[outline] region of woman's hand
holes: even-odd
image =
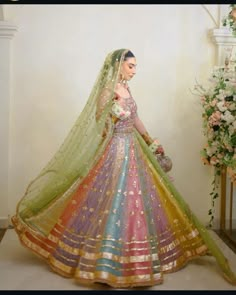
[[[155,153],[156,154],[160,154],[164,155],[164,153],[165,153],[163,148],[162,145],[158,145],[156,150]]]
[[[162,146],[163,145],[160,145],[157,139],[154,139],[152,143],[149,145],[149,149],[155,154],[159,154],[164,155],[164,150]]]

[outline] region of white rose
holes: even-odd
[[[217,99],[221,101],[224,101],[225,95],[225,94],[226,93],[222,92],[216,96]]]
[[[230,111],[234,111],[236,109],[236,105],[233,103],[231,103],[228,108]]]
[[[206,152],[208,156],[212,156],[217,150],[217,148],[213,146],[212,147],[208,147],[206,148]]]
[[[213,147],[217,147],[218,145],[218,141],[213,141],[212,144]]]
[[[226,108],[224,105],[225,102],[223,101],[221,101],[217,103],[217,106],[220,111],[223,112],[227,110],[227,106]]]
[[[225,96],[231,96],[232,95],[232,91],[230,90],[226,90],[225,92]]]
[[[234,115],[233,117],[230,112],[227,110],[222,116],[221,118],[227,122],[229,124],[235,121]]]

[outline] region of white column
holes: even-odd
[[[8,190],[8,184],[9,156],[9,134],[10,96],[10,69],[11,57],[10,44],[16,30],[17,29],[15,25],[9,22],[5,21],[0,21],[0,104],[0,157],[0,218],[0,228],[5,228],[9,225]]]
[[[228,27],[223,27],[222,22],[223,18],[229,14],[230,10],[229,5],[219,5],[219,20],[220,28],[213,29],[211,32],[211,36],[213,41],[216,45],[217,59],[217,65],[222,67],[225,63],[225,58],[230,56],[233,57],[235,53],[236,45],[236,37],[233,36],[231,31]]]
[[[217,55],[217,65],[219,66],[223,66],[225,62],[225,58],[228,57],[234,57],[235,52],[236,48],[236,37],[234,37],[229,29],[225,27],[222,27],[218,29],[214,29],[212,32],[212,37],[213,41],[216,45]]]

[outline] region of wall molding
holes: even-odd
[[[12,39],[17,31],[17,27],[14,23],[7,21],[0,21],[0,40],[1,38],[6,39]]]

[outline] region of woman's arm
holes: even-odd
[[[137,130],[143,138],[145,142],[149,145],[154,141],[150,136],[147,131],[147,130],[144,125],[140,118],[137,116],[139,115],[137,115],[134,120],[134,125]]]
[[[163,147],[159,144],[158,144],[157,140],[154,140],[149,134],[143,123],[139,117],[138,118],[138,114],[135,118],[134,123],[134,125],[137,130],[143,138],[146,143],[150,148],[151,150],[155,150],[155,153],[160,154],[164,154],[164,152]]]

